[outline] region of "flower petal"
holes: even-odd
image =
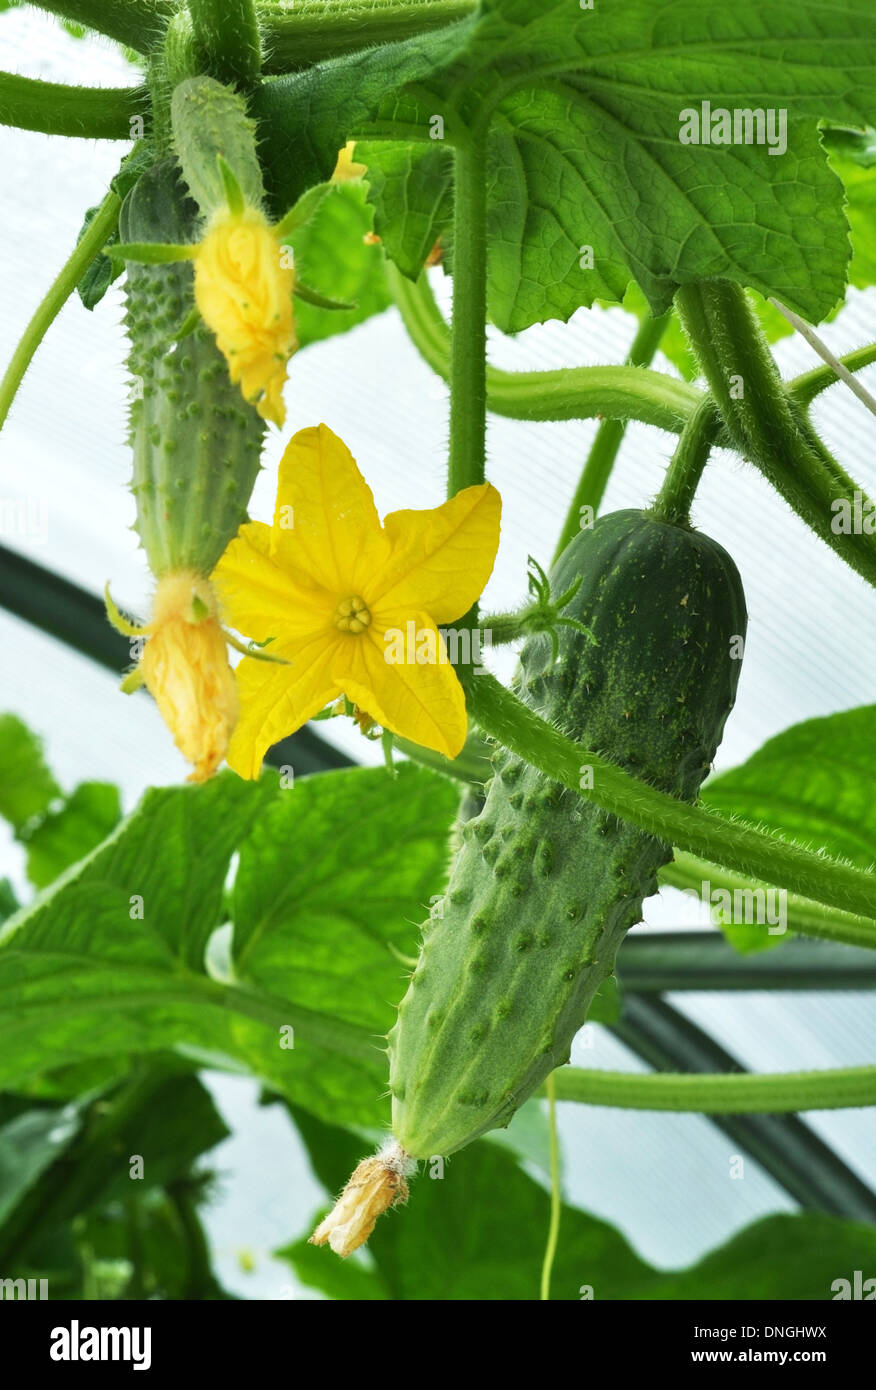
[[[269,557],[271,529],[260,523],[248,523],[242,527],[237,536],[228,546],[213,575],[213,581],[221,602],[223,615],[229,624],[255,641],[262,642],[272,638],[271,651],[281,655],[285,645],[292,640],[331,630],[335,598],[322,589],[298,583]]]
[[[360,637],[349,639],[337,650],[333,672],[338,687],[344,690],[348,697],[380,723],[400,736],[453,758],[460,752],[466,736],[467,722],[464,693],[436,627],[425,613],[408,610],[398,619],[398,629],[406,635],[409,621],[420,642],[420,651],[426,656],[430,650],[433,660],[417,662],[417,642],[406,650],[407,659],[397,664],[386,660],[391,648],[383,631],[373,627]]]
[[[393,611],[414,608],[425,610],[439,625],[463,616],[480,595],[491,574],[499,541],[501,497],[490,483],[467,488],[434,510],[403,510],[387,515],[383,529],[393,548],[387,564],[372,587],[371,604],[375,620],[398,625]]]
[[[332,674],[337,658],[337,648],[345,640],[340,637],[335,640],[320,636],[295,645],[293,665],[281,666],[245,657],[235,671],[241,713],[227,754],[228,764],[243,778],[257,778],[266,752],[274,743],[293,733],[341,691]]]
[[[341,597],[359,593],[386,562],[391,547],[381,531],[373,497],[347,446],[325,425],[302,430],[289,442],[280,465],[277,499],[271,538],[271,552],[275,562],[298,572]]]

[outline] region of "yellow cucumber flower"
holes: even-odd
[[[501,500],[490,484],[467,488],[434,510],[392,512],[381,527],[371,493],[347,447],[324,425],[297,433],[281,461],[274,524],[246,523],[230,544],[213,576],[229,624],[288,664],[270,666],[246,656],[236,670],[241,712],[228,753],[228,762],[242,777],[257,778],[265,750],[297,729],[342,692],[384,728],[454,758],[463,746],[467,727],[464,693],[436,625],[460,619],[478,598],[491,573],[498,545]]]
[[[292,304],[294,273],[288,251],[279,242],[275,232],[259,208],[245,204],[239,212],[225,207],[213,215],[194,256],[195,302],[226,360],[232,382],[240,384],[243,396],[263,418],[281,426],[286,418],[282,397],[288,360],[297,347]]]
[[[194,765],[190,780],[200,782],[210,777],[224,759],[237,715],[237,693],[233,674],[229,666],[225,634],[220,624],[215,596],[209,581],[192,571],[180,570],[160,578],[154,600],[152,620],[142,631],[146,641],[137,672],[157,703],[160,712],[183,756]]]

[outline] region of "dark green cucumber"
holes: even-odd
[[[503,750],[497,757],[482,813],[466,824],[441,911],[426,925],[420,957],[389,1039],[394,1136],[413,1158],[450,1154],[490,1129],[504,1126],[553,1069],[569,1060],[570,1046],[629,928],[640,920],[643,899],[657,890],[657,871],[671,856],[670,846],[605,813]],[[526,641],[517,686],[522,698],[569,737],[673,796],[693,801],[710,766],[735,698],[740,666],[735,638],[745,638],[746,612],[740,578],[730,555],[706,536],[633,510],[607,515],[571,541],[552,574],[552,591],[566,592],[580,575],[581,585],[564,612],[591,628],[597,644],[575,629],[560,628],[558,661],[545,634]]]
[[[130,416],[130,436],[134,458],[132,489],[137,503],[137,529],[155,576],[186,568],[208,576],[244,519],[259,465],[265,423],[229,379],[227,367],[211,333],[201,322],[180,339],[177,335],[194,309],[192,263],[185,261],[159,265],[127,263],[127,326],[131,342],[129,363],[134,385]],[[186,193],[175,158],[167,158],[143,175],[125,201],[120,218],[120,238],[126,242],[190,243],[198,238],[199,210]]]

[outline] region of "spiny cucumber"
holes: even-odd
[[[243,521],[258,470],[265,423],[230,381],[227,365],[209,329],[201,321],[182,337],[178,335],[194,310],[192,262],[186,261],[156,265],[127,263],[127,326],[131,342],[129,364],[133,379],[130,430],[134,459],[132,488],[137,502],[137,529],[153,572],[158,577],[182,569],[208,575]],[[120,217],[120,239],[125,242],[189,243],[197,239],[199,209],[186,193],[176,160],[168,156],[143,175],[125,200]]]
[[[466,823],[441,910],[426,923],[420,957],[389,1038],[394,1138],[413,1159],[450,1154],[492,1128],[504,1126],[553,1069],[569,1060],[571,1043],[601,983],[611,974],[625,934],[641,917],[643,899],[657,889],[657,869],[671,858],[670,846],[599,809],[502,750],[479,817]],[[527,640],[516,686],[522,699],[569,737],[669,794],[692,801],[709,769],[735,698],[740,668],[738,643],[745,635],[746,611],[740,578],[731,557],[716,542],[693,530],[632,510],[607,515],[572,541],[556,565],[551,588],[559,593],[582,581],[563,613],[588,627],[594,639],[571,627],[558,629],[559,657],[544,633]]]

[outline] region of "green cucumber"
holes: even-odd
[[[573,1040],[599,987],[613,971],[617,952],[629,928],[641,919],[643,899],[657,890],[657,870],[671,858],[671,846],[607,814],[503,750],[498,754],[482,813],[466,823],[443,903],[426,926],[419,959],[389,1038],[394,1137],[413,1159],[450,1154],[491,1129],[503,1126],[555,1068],[568,1061]],[[700,533],[631,509],[607,515],[571,541],[552,574],[552,591],[565,593],[580,577],[580,585],[563,613],[588,627],[596,640],[566,625],[559,629],[557,661],[548,635],[532,636],[524,646],[517,686],[521,698],[571,738],[667,793],[692,802],[709,769],[735,698],[747,615],[741,581],[732,559],[718,544]]]
[[[194,311],[192,263],[187,261],[156,265],[127,263],[127,327],[131,344],[129,365],[133,380],[129,435],[134,457],[132,489],[137,503],[136,527],[153,573],[158,577],[183,569],[208,576],[244,520],[259,466],[265,423],[230,381],[227,366],[210,330],[201,321],[181,338],[178,334]],[[201,219],[197,205],[188,197],[175,158],[167,157],[143,175],[125,199],[120,216],[120,239],[126,243],[158,242],[179,244],[197,241]]]

